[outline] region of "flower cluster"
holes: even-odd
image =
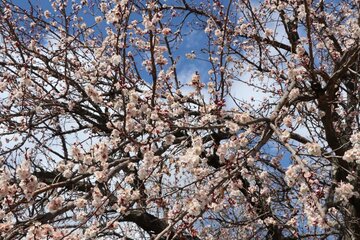
[[[47,209],[51,212],[53,213],[59,210],[62,206],[64,201],[63,197],[59,196],[57,197],[56,197],[50,200],[48,204],[47,205]]]
[[[346,203],[348,203],[349,200],[352,196],[356,196],[360,195],[355,191],[354,192],[354,187],[352,184],[348,183],[340,182],[339,186],[335,188],[335,197],[336,197],[338,201]]]
[[[319,156],[321,155],[321,147],[318,143],[314,143],[314,142],[312,143],[308,143],[304,146],[306,147],[308,152],[310,155]]]
[[[355,162],[358,164],[360,164],[360,132],[356,132],[358,133],[354,133],[350,138],[350,140],[352,144],[352,148],[346,151],[343,157],[343,159],[349,162]]]

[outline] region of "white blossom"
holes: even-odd
[[[352,196],[358,196],[358,193],[354,191],[354,187],[352,184],[348,183],[340,182],[339,186],[335,188],[335,197],[336,197],[338,201],[342,201],[346,203],[347,203]]]
[[[306,147],[308,152],[310,155],[319,156],[321,155],[321,147],[318,143],[314,143],[314,142],[312,143],[308,143],[304,146]]]

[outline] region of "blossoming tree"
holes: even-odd
[[[300,0],[209,0],[201,1],[179,0],[115,0],[111,1],[83,0],[18,1],[14,0],[0,0],[0,239],[306,239],[360,239],[360,197],[359,193],[360,161],[359,103],[360,93],[360,52],[359,1]]]

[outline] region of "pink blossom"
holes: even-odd
[[[53,213],[54,212],[58,211],[62,206],[64,200],[63,197],[59,197],[61,196],[57,197],[56,197],[51,200],[50,201],[47,205],[48,210]]]

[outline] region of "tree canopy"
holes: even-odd
[[[260,239],[292,240],[299,239],[360,239],[360,133],[359,129],[360,87],[360,2],[356,0],[206,0],[202,1],[190,0],[48,0],[0,0],[0,239],[151,239],[155,240]]]

